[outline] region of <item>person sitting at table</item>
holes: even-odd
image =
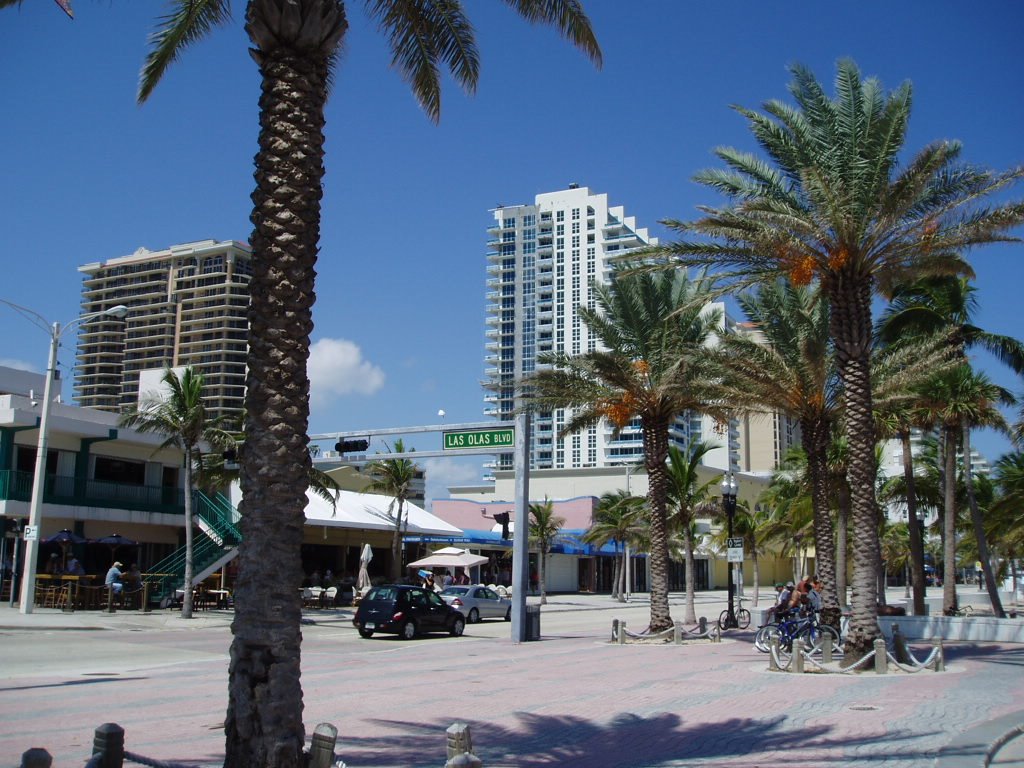
[[[62,570],[58,553],[52,553],[48,561],[45,571],[47,574],[56,576],[61,574]]]
[[[141,587],[142,581],[142,575],[138,565],[133,563],[128,571],[124,575],[124,582],[132,589],[136,589]]]
[[[119,569],[124,567],[121,562],[115,561],[107,573],[105,579],[105,586],[112,588],[115,594],[120,594],[123,589],[123,582],[122,584],[123,572]]]
[[[69,575],[77,576],[81,576],[85,575],[85,570],[78,559],[76,557],[72,556],[69,561],[65,572]]]

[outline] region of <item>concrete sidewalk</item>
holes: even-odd
[[[349,766],[420,768],[444,765],[444,729],[457,719],[470,724],[477,753],[487,766],[615,766],[839,766],[858,768],[896,763],[903,768],[958,768],[1017,765],[1024,742],[1008,738],[1024,721],[1018,709],[1024,698],[1024,646],[956,643],[947,646],[948,672],[886,675],[791,675],[767,672],[767,659],[751,647],[752,630],[730,633],[721,644],[615,646],[608,641],[613,617],[642,630],[650,611],[645,594],[625,606],[604,595],[557,595],[542,609],[541,642],[512,644],[509,624],[497,621],[471,625],[462,639],[438,635],[407,642],[387,637],[361,640],[350,625],[351,609],[304,612],[303,668],[304,716],[308,734],[318,722],[333,722],[341,731],[338,753]],[[204,766],[221,764],[231,612],[209,610],[186,622],[174,612],[65,613],[41,610],[26,617],[5,607],[0,612],[5,662],[0,668],[0,753],[15,758],[32,745],[48,748],[58,766],[83,764],[95,726],[110,721],[125,726],[128,749],[155,759]],[[724,592],[697,594],[697,614],[713,621],[726,604]],[[682,595],[671,595],[673,617],[682,619]]]

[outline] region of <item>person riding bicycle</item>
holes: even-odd
[[[789,602],[795,586],[793,582],[789,581],[784,585],[780,583],[776,583],[777,598],[776,602],[766,613],[766,623],[770,623],[781,620],[789,613]]]

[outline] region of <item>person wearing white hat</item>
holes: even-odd
[[[124,567],[120,561],[115,561],[107,573],[105,579],[105,586],[111,587],[116,594],[120,594],[123,590],[122,573],[120,569]]]

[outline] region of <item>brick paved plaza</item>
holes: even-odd
[[[469,626],[463,639],[439,636],[407,642],[386,636],[361,640],[349,623],[349,609],[306,613],[315,623],[304,628],[303,681],[307,737],[318,722],[331,722],[341,730],[338,752],[348,766],[441,767],[445,761],[445,728],[456,720],[470,723],[476,752],[486,766],[878,766],[933,767],[940,750],[947,749],[944,765],[981,765],[996,722],[1005,733],[1024,701],[1024,646],[992,643],[947,645],[948,672],[851,676],[793,675],[767,672],[767,658],[753,649],[750,630],[716,644],[615,646],[609,642],[611,618],[623,618],[637,631],[645,625],[647,603],[615,604],[606,596],[567,595],[554,598],[542,613],[542,641],[513,645],[508,624],[500,621]],[[37,745],[49,749],[57,766],[82,766],[89,755],[94,727],[109,720],[125,727],[127,749],[156,759],[208,766],[222,764],[230,613],[210,612],[186,623],[172,613],[64,614],[41,611],[28,617],[0,608],[0,632],[7,650],[0,677],[0,763],[15,766],[22,751]],[[723,596],[701,593],[697,615],[718,616]],[[673,596],[673,616],[682,617],[681,597]]]

